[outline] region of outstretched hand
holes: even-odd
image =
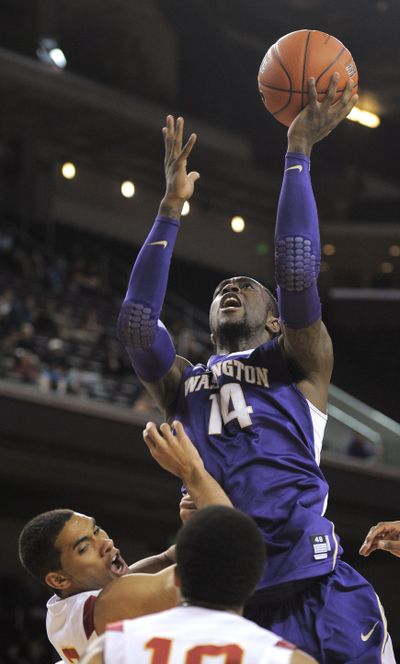
[[[381,522],[371,528],[368,533],[359,551],[360,554],[364,556],[369,556],[374,550],[385,550],[395,556],[400,557],[400,521],[392,521],[390,522]]]
[[[164,160],[166,184],[166,192],[164,198],[173,201],[181,201],[182,203],[190,199],[194,191],[194,185],[196,181],[200,176],[199,172],[194,171],[187,173],[187,160],[197,139],[196,134],[192,133],[182,148],[183,137],[184,121],[182,117],[178,117],[175,123],[173,115],[168,115],[166,119],[166,126],[162,130],[164,138],[165,148],[165,160]]]
[[[310,78],[308,82],[308,92],[309,102],[293,121],[288,129],[288,151],[301,153],[310,156],[313,145],[326,137],[350,112],[358,100],[358,95],[353,94],[353,82],[349,80],[340,98],[333,104],[336,94],[339,75],[335,72],[332,77],[326,94],[321,102],[318,101],[318,95],[314,78]]]
[[[159,433],[156,426],[153,422],[148,422],[143,433],[144,440],[151,454],[161,467],[180,478],[186,484],[193,473],[199,470],[204,470],[204,464],[197,450],[189,438],[186,434],[182,425],[179,421],[174,421],[175,435],[171,430],[170,426],[166,423],[161,424]]]

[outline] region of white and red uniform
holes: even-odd
[[[234,613],[203,608],[195,606],[181,606],[169,610],[131,620],[127,620],[109,625],[105,633],[104,654],[104,664],[203,664],[213,662],[217,664],[259,664],[260,660],[265,664],[288,664],[291,660],[295,646],[281,640],[279,636]]]
[[[57,595],[53,595],[47,603],[47,611],[46,626],[48,638],[65,663],[76,664],[81,658],[89,643],[97,637],[94,627],[93,615],[95,599],[101,590],[82,592],[61,600]]]

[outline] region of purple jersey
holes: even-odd
[[[327,574],[334,569],[337,557],[342,551],[332,523],[323,516],[327,505],[328,486],[318,464],[326,417],[310,404],[297,387],[282,355],[277,338],[252,350],[211,357],[207,365],[199,364],[185,369],[175,409],[175,417],[180,420],[201,454],[207,469],[223,487],[235,506],[254,518],[261,530],[268,546],[268,560],[259,588]]]

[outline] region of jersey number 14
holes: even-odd
[[[210,394],[211,406],[208,431],[209,435],[217,435],[222,433],[222,426],[233,420],[237,420],[241,429],[252,425],[250,414],[254,412],[252,406],[246,404],[242,388],[239,383],[227,383],[222,386],[219,393]]]

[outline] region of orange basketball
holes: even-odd
[[[258,86],[264,104],[268,111],[280,122],[288,127],[296,116],[308,103],[308,80],[310,76],[315,78],[319,101],[321,101],[327,91],[332,74],[337,71],[340,75],[335,100],[340,97],[349,79],[353,81],[355,94],[358,89],[358,74],[356,65],[350,52],[337,38],[317,30],[307,30],[303,29],[290,33],[282,37],[273,45],[269,49],[262,61],[258,75]]]

